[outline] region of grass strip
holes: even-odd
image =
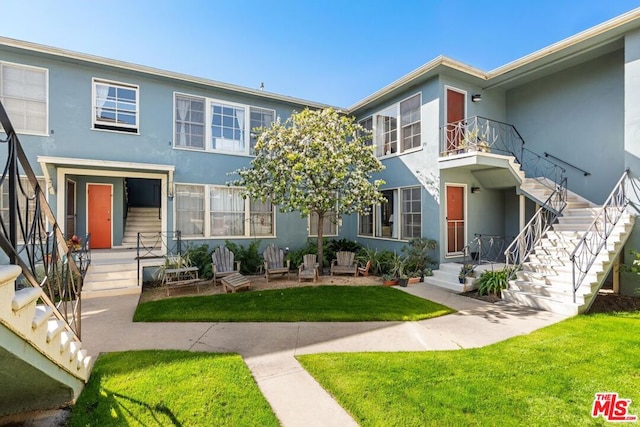
[[[239,355],[202,353],[182,351],[133,351],[104,354],[97,359],[90,378],[72,411],[68,426],[127,426],[134,425],[157,426],[179,425],[188,426],[279,426],[277,418],[259,390],[249,370]]]
[[[617,392],[621,398],[632,400],[629,413],[640,416],[640,312],[603,315],[579,316],[534,332],[479,349],[434,352],[321,354],[298,356],[300,362],[338,401],[363,426],[435,426],[454,425],[477,426],[582,426],[607,424],[602,417],[595,419],[590,416],[595,392]]]

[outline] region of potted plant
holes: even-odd
[[[383,276],[382,274],[383,284],[385,286],[393,286],[398,284],[398,279],[392,275],[390,274],[384,274]]]
[[[461,284],[465,282],[465,278],[470,277],[475,277],[475,272],[474,270],[475,266],[471,264],[464,264],[461,268],[458,277]]]
[[[412,272],[408,274],[408,284],[412,284],[419,283],[421,279],[422,273],[422,271],[418,271],[420,270],[416,271],[412,271]]]

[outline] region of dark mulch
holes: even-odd
[[[640,296],[631,296],[615,294],[609,289],[604,289],[599,292],[588,313],[624,312],[640,311]],[[465,296],[493,303],[501,300],[501,298],[489,295],[479,295],[477,290],[474,290],[461,294]]]

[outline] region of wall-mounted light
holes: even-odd
[[[477,193],[481,191],[481,188],[479,187],[471,187],[471,193]]]
[[[478,102],[482,101],[482,95],[480,94],[473,94],[471,97],[472,102]]]

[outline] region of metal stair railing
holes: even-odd
[[[590,225],[571,254],[570,259],[572,263],[573,297],[574,304],[576,300],[576,294],[596,259],[606,244],[608,239],[630,202],[629,192],[634,191],[637,201],[640,188],[638,181],[630,177],[630,169],[627,168]]]
[[[172,254],[177,254],[181,255],[183,252],[182,238],[180,229],[172,232],[167,232],[137,233],[137,241],[136,254],[138,277],[137,275],[138,284],[141,285],[141,261],[145,259],[158,259],[163,258],[167,255]]]
[[[8,186],[8,205],[0,217],[0,247],[9,258],[9,263],[20,266],[22,271],[16,283],[17,288],[26,286],[39,287],[43,290],[40,300],[53,308],[54,316],[66,323],[65,328],[78,340],[81,334],[81,301],[82,273],[75,263],[72,250],[68,245],[57,220],[46,200],[45,194],[30,165],[4,107],[0,101],[0,122],[7,139],[0,139],[7,147],[7,160],[0,179],[0,186]],[[26,178],[26,182],[21,181],[21,171]]]
[[[504,236],[494,235],[474,234],[474,238],[463,248],[464,257],[463,264],[480,264],[485,263],[489,264],[500,263],[505,263],[504,253],[505,249],[511,241]]]
[[[563,185],[559,185],[548,198],[505,251],[505,256],[507,268],[511,268],[512,276],[521,267],[523,262],[528,258],[536,244],[541,240],[555,222],[566,206],[567,202],[566,178],[563,178]]]

